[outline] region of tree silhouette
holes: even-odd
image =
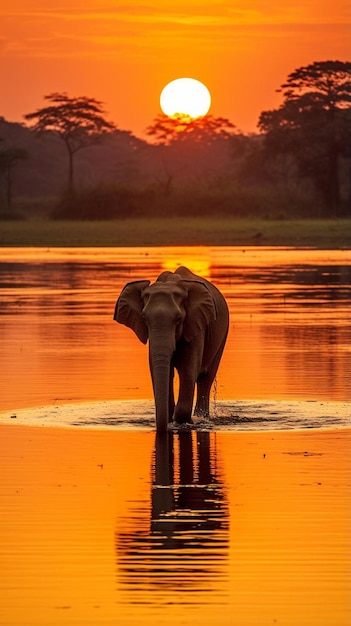
[[[154,120],[153,124],[146,128],[146,134],[155,138],[157,143],[165,145],[169,145],[173,142],[191,140],[191,141],[208,145],[219,139],[228,139],[233,135],[235,127],[228,119],[209,115],[202,116],[195,118],[181,114],[177,114],[170,117],[160,113]]]
[[[228,119],[220,117],[216,118],[210,115],[202,116],[195,118],[182,114],[177,114],[169,116],[160,113],[146,130],[146,134],[155,138],[158,153],[161,158],[161,166],[163,174],[163,187],[165,195],[169,195],[176,175],[186,172],[191,173],[196,177],[201,177],[205,173],[217,168],[222,159],[226,159],[229,152],[229,139],[235,135],[235,127]]]
[[[93,98],[83,97],[70,97],[65,93],[53,93],[43,97],[51,104],[46,107],[37,110],[24,116],[27,121],[35,121],[32,127],[37,133],[41,133],[50,131],[58,135],[65,145],[67,150],[69,163],[68,174],[68,191],[72,193],[74,185],[74,172],[73,163],[75,154],[80,150],[98,142],[103,131],[115,130],[115,125],[104,118],[104,113],[101,102]]]
[[[18,161],[27,159],[28,155],[27,151],[21,148],[11,147],[0,150],[0,176],[3,176],[5,181],[5,193],[7,206],[8,210],[12,208],[12,204],[13,168]]]
[[[273,155],[294,154],[301,175],[310,177],[323,193],[328,206],[332,213],[336,213],[341,205],[340,182],[340,157],[350,157],[349,147],[351,132],[351,63],[338,61],[313,62],[315,63],[294,70],[288,77],[286,81],[277,91],[283,93],[284,101],[279,109],[262,112],[257,126],[266,134],[266,143],[267,153]]]

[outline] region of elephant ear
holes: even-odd
[[[215,303],[206,284],[200,281],[192,281],[184,280],[182,283],[188,291],[188,295],[186,303],[186,316],[183,327],[183,332],[185,339],[189,342],[198,334],[204,331],[209,324],[215,320],[217,316],[217,312]]]
[[[114,315],[114,320],[132,329],[142,343],[146,344],[148,337],[148,330],[142,316],[143,303],[142,294],[143,290],[150,285],[150,281],[146,280],[127,283],[123,289],[116,303]]]

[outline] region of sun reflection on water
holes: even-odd
[[[197,274],[202,277],[211,280],[211,262],[209,258],[205,256],[203,252],[204,258],[200,258],[202,257],[201,251],[200,253],[193,256],[186,254],[184,255],[180,253],[176,256],[172,256],[166,259],[162,264],[162,269],[174,272],[177,268],[183,265],[190,268],[193,273]]]

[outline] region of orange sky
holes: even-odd
[[[159,96],[164,85],[175,78],[189,76],[199,79],[207,85],[212,95],[212,115],[228,117],[243,132],[255,131],[260,111],[278,106],[281,97],[275,91],[293,69],[317,60],[351,60],[351,10],[347,0],[216,0],[169,0],[142,0],[119,2],[108,0],[60,0],[59,4],[45,0],[2,0],[0,10],[0,68],[1,100],[0,115],[11,121],[23,121],[22,115],[44,105],[43,96],[54,91],[65,91],[71,96],[90,96],[103,101],[109,118],[121,128],[140,136],[160,111]]]

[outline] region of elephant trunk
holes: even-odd
[[[169,398],[170,390],[171,362],[173,351],[172,346],[168,346],[161,342],[159,343],[150,336],[149,353],[150,367],[152,379],[155,402],[156,416],[156,426],[157,432],[166,432],[168,424],[172,416],[169,415],[170,397]]]

